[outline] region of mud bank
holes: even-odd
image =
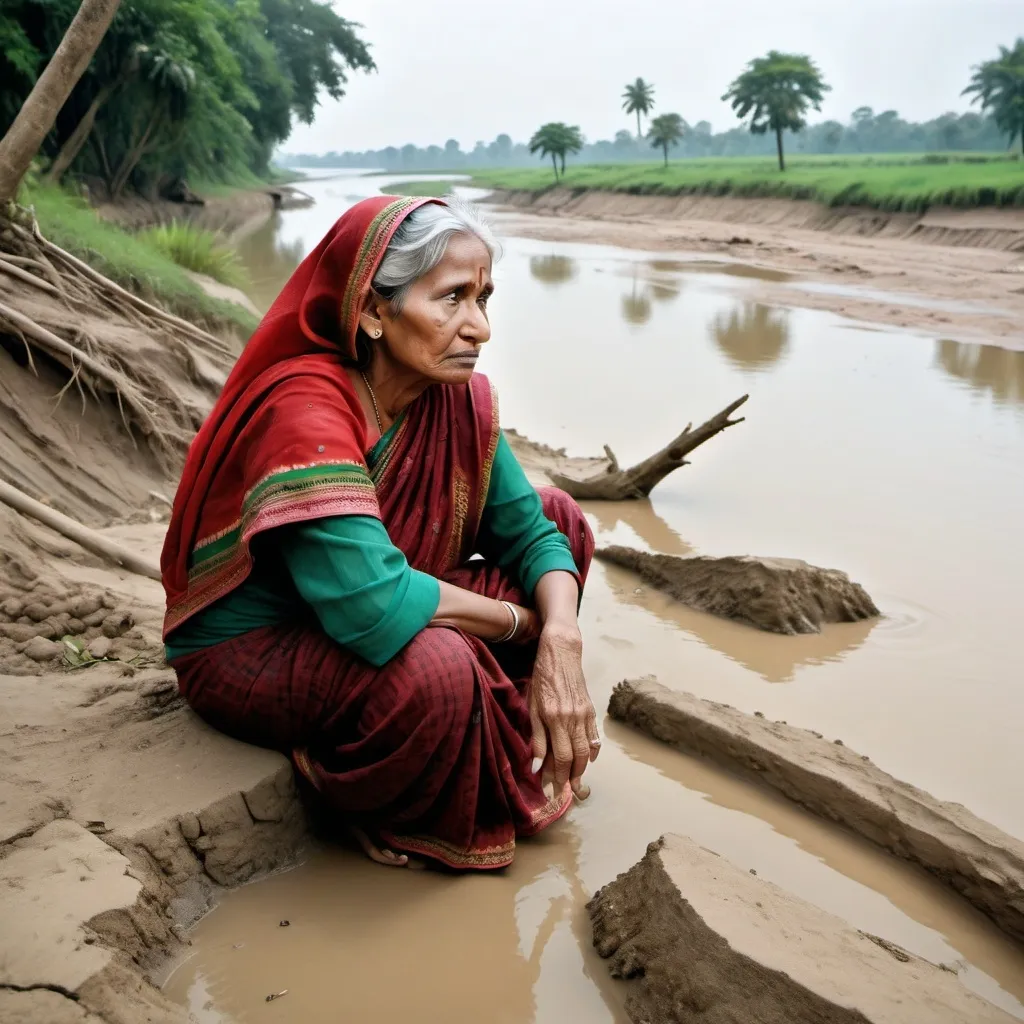
[[[936,1024],[1011,1021],[1008,1015],[963,989],[950,970],[938,967],[883,940],[854,930],[843,921],[746,872],[684,838],[670,835],[651,845],[642,861],[600,890],[588,906],[596,949],[608,959],[613,977],[635,980],[625,1008],[636,1024],[750,1021],[784,1024],[864,1024]]]
[[[188,948],[184,930],[207,911],[221,886],[235,885],[294,862],[306,837],[305,817],[295,791],[290,764],[280,755],[237,743],[211,730],[180,703],[170,670],[122,674],[126,665],[104,665],[78,673],[45,675],[27,686],[24,677],[0,676],[0,891],[4,908],[0,960],[0,1018],[6,1021],[129,1024],[142,1020],[185,1024],[186,1010],[168,1001],[150,981],[151,972]]]
[[[299,190],[286,185],[249,190],[240,189],[225,195],[203,197],[200,202],[179,202],[163,199],[150,200],[139,197],[128,197],[116,203],[99,203],[96,208],[100,216],[129,230],[139,230],[146,227],[178,220],[185,220],[205,229],[222,233],[233,241],[237,241],[261,227],[277,210],[309,205],[312,201]]]
[[[651,678],[625,681],[613,691],[608,714],[688,753],[707,757],[727,768],[777,790],[818,815],[841,824],[899,856],[915,862],[956,890],[1010,935],[1024,941],[1024,843],[978,818],[961,805],[940,801],[920,789],[896,779],[836,740],[831,743],[820,735],[669,689]]]
[[[674,265],[744,277],[747,297],[765,304],[827,310],[857,320],[888,325],[956,340],[987,340],[1012,348],[1024,348],[1024,212],[1017,210],[932,211],[922,217],[866,211],[835,211],[810,202],[767,199],[632,196],[627,194],[552,190],[543,193],[495,192],[489,197],[497,224],[504,233],[548,241],[620,246],[649,252],[684,254]],[[649,261],[651,280],[670,264],[656,258]],[[695,259],[700,254],[713,254],[713,263]]]
[[[1009,209],[960,210],[940,207],[923,214],[893,213],[857,207],[831,207],[805,200],[684,195],[680,196],[637,195],[607,191],[554,188],[541,192],[497,189],[488,201],[534,213],[613,219],[699,220],[826,232],[839,235],[892,238],[946,246],[961,246],[1019,252],[1024,251],[1024,211]]]

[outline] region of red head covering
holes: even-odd
[[[286,523],[339,514],[380,515],[365,461],[366,432],[363,414],[342,362],[342,356],[354,357],[359,315],[384,252],[402,220],[418,207],[438,199],[383,196],[362,201],[346,212],[295,271],[249,341],[229,376],[219,399],[189,448],[162,553],[161,565],[167,600],[164,635],[245,580],[251,568],[250,540],[256,533]]]

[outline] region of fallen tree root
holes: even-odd
[[[744,395],[694,430],[689,423],[683,432],[671,442],[653,455],[629,469],[621,470],[614,454],[606,444],[605,451],[609,464],[605,472],[583,479],[556,473],[549,474],[553,484],[577,499],[590,500],[614,500],[637,499],[647,497],[655,486],[670,473],[689,463],[685,456],[714,436],[726,429],[743,421],[744,417],[730,419],[731,414],[746,402],[749,396]]]
[[[5,481],[0,480],[0,500],[16,511],[31,518],[56,531],[93,554],[110,561],[131,572],[159,581],[161,577],[159,566],[61,513],[30,497]]]

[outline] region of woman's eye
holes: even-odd
[[[460,299],[460,295],[458,290],[455,290],[444,296],[444,301],[445,301],[457,304]]]
[[[488,301],[490,297],[487,293],[479,297],[477,301],[479,306],[482,308],[486,308]]]

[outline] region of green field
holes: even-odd
[[[832,206],[862,206],[888,211],[922,212],[935,205],[965,208],[988,206],[1024,206],[1024,161],[991,154],[888,155],[865,157],[798,156],[790,158],[786,172],[780,172],[772,158],[689,159],[670,163],[667,168],[661,163],[569,166],[557,186],[574,190],[602,190],[644,195],[729,195],[753,197],[779,197],[813,200]],[[556,186],[550,166],[533,169],[482,170],[473,173],[472,185],[542,192]]]
[[[255,326],[256,319],[241,306],[211,298],[160,248],[140,236],[130,234],[102,219],[83,201],[56,187],[29,183],[24,189],[19,201],[24,205],[33,207],[42,232],[51,241],[82,259],[121,285],[189,319],[213,326],[229,324],[247,336]]]
[[[443,179],[436,179],[428,181],[411,181],[391,183],[381,189],[388,194],[404,196],[442,196],[448,194],[455,186],[469,184],[467,180],[462,181]]]

